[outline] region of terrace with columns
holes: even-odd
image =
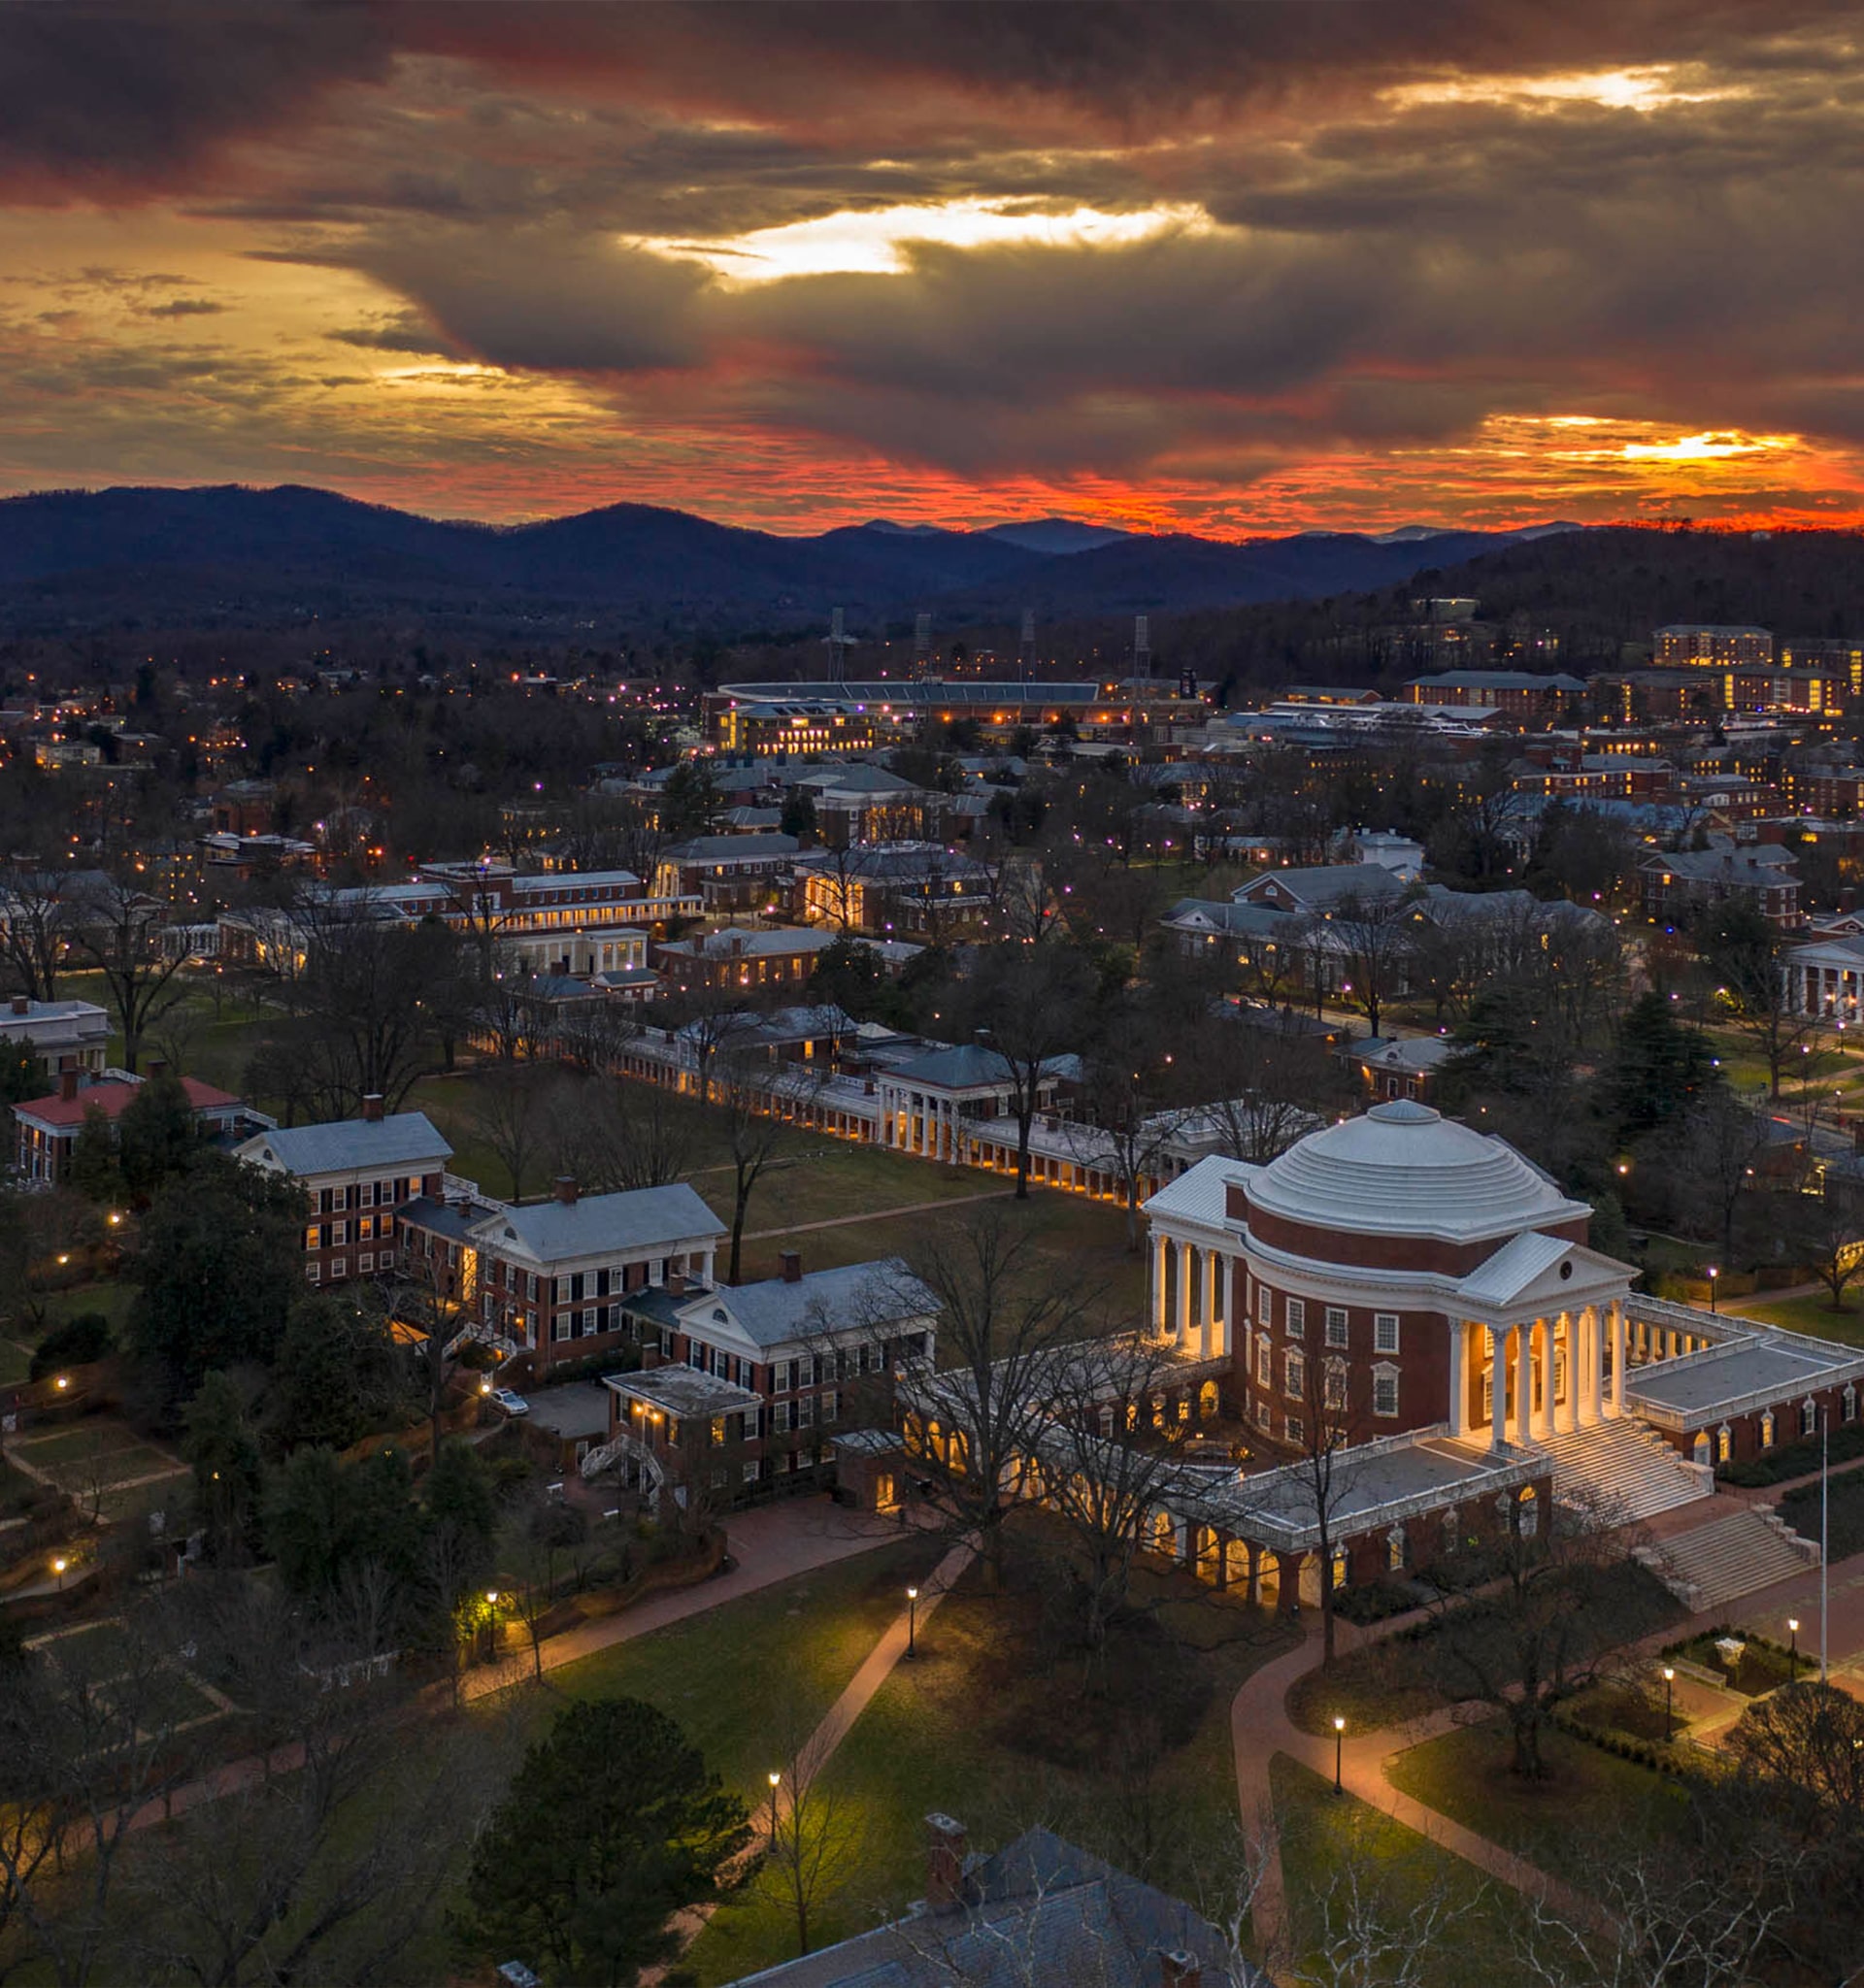
[[[1217,1362],[1257,1456],[1227,1474],[1197,1468],[1183,1497],[1168,1501],[1159,1542],[1212,1578],[1290,1599],[1290,1581],[1314,1589],[1318,1520],[1308,1455],[1322,1441],[1338,1450],[1336,1508],[1328,1515],[1338,1578],[1403,1569],[1428,1556],[1435,1527],[1477,1510],[1516,1524],[1537,1498],[1595,1496],[1632,1522],[1714,1497],[1714,1468],[1859,1415],[1864,1351],[1635,1293],[1632,1269],[1588,1246],[1589,1212],[1506,1143],[1404,1100],[1311,1134],[1265,1167],[1211,1155],[1150,1198],[1150,1332],[1187,1362]]]

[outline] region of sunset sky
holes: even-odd
[[[1680,516],[1864,523],[1864,8],[1778,0],[1145,0],[1145,4],[486,4],[191,6],[17,5],[0,8],[0,490],[138,482],[308,482],[440,514],[517,519],[631,499],[789,531],[885,516],[963,525],[1048,513],[1227,536],[1306,528]]]

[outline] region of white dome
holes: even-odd
[[[1252,1208],[1309,1226],[1353,1233],[1478,1242],[1589,1214],[1587,1206],[1567,1200],[1548,1178],[1508,1143],[1410,1100],[1398,1100],[1305,1137],[1248,1180],[1246,1192]]]

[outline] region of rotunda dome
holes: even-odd
[[[1248,1180],[1245,1191],[1250,1207],[1308,1227],[1349,1233],[1475,1241],[1588,1215],[1589,1208],[1568,1200],[1548,1177],[1503,1140],[1474,1129],[1415,1101],[1399,1100],[1378,1105],[1362,1115],[1307,1135]]]

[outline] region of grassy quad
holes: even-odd
[[[1421,1803],[1557,1876],[1584,1880],[1588,1860],[1597,1857],[1599,1826],[1635,1839],[1663,1839],[1679,1832],[1686,1825],[1690,1797],[1678,1782],[1562,1732],[1548,1731],[1541,1740],[1548,1775],[1536,1782],[1525,1781],[1510,1773],[1511,1745],[1505,1727],[1498,1721],[1452,1731],[1401,1753],[1387,1770],[1393,1785]],[[1593,1829],[1575,1829],[1576,1817],[1594,1818]]]
[[[1319,1981],[1330,1977],[1321,1950],[1330,1935],[1342,1932],[1343,1906],[1329,1904],[1329,1889],[1345,1884],[1347,1873],[1370,1890],[1381,1916],[1399,1928],[1437,1900],[1451,1915],[1432,1940],[1429,1977],[1443,1988],[1485,1988],[1517,1976],[1516,1938],[1527,1929],[1528,1909],[1515,1894],[1489,1881],[1479,1869],[1351,1795],[1336,1796],[1329,1780],[1282,1754],[1270,1762],[1271,1789],[1282,1839],[1282,1874],[1296,1945]]]
[[[1742,1316],[1824,1340],[1864,1346],[1864,1290],[1855,1285],[1846,1288],[1843,1309],[1833,1310],[1827,1292],[1779,1301],[1742,1299],[1725,1309]]]

